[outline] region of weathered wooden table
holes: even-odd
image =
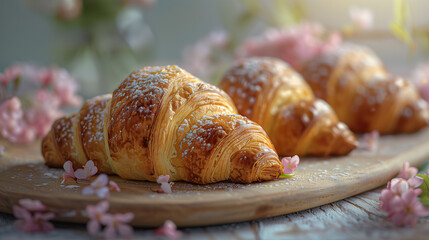
[[[237,223],[203,227],[181,228],[183,234],[183,239],[429,239],[429,217],[423,218],[412,228],[398,228],[384,219],[386,215],[378,208],[381,187],[343,200],[299,212],[252,221]],[[87,232],[84,224],[63,223],[59,222],[55,223],[56,230],[47,234],[29,234],[18,231],[13,227],[14,217],[9,214],[0,213],[0,239],[93,239]],[[167,239],[153,234],[153,228],[135,228],[134,239]],[[30,146],[26,152],[28,161],[38,154],[38,149]]]

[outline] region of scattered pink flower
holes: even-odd
[[[18,203],[26,209],[30,211],[46,211],[47,209],[47,207],[38,200],[24,199],[20,199]]]
[[[412,226],[418,221],[419,217],[423,217],[429,214],[429,209],[425,208],[423,204],[419,201],[417,196],[421,194],[421,189],[411,189],[406,192],[400,197],[396,197],[391,200],[391,211],[389,215],[388,220],[392,222],[397,226]]]
[[[422,193],[422,189],[415,189],[423,183],[423,178],[415,176],[407,180],[402,178],[395,178],[388,182],[387,188],[383,189],[380,196],[380,206],[382,210],[388,213],[388,220],[398,226],[411,226],[415,224],[419,217],[429,215],[429,209],[425,208],[423,204],[418,200],[418,196]],[[404,168],[409,167],[404,164]]]
[[[62,180],[61,184],[64,184],[66,180],[66,179],[70,178],[74,180],[76,180],[77,179],[75,175],[75,173],[73,167],[73,163],[70,161],[66,161],[63,165],[65,172],[63,175],[63,182]]]
[[[354,25],[355,26],[360,29],[370,29],[373,25],[373,15],[371,11],[371,10],[364,8],[354,6],[349,8],[349,15],[351,20]]]
[[[104,200],[95,205],[88,205],[86,208],[86,212],[90,220],[87,224],[87,228],[88,232],[92,235],[95,235],[100,231],[101,227],[101,221],[104,216],[105,216],[107,211],[109,207],[109,205],[108,201]]]
[[[367,133],[363,135],[363,141],[362,148],[368,151],[376,151],[374,150],[378,149],[379,141],[379,132],[375,130],[370,133]]]
[[[94,164],[95,163],[91,160],[90,160],[86,162],[86,163],[83,167],[83,169],[77,169],[74,174],[77,179],[88,180],[89,178],[97,173],[98,169]]]
[[[321,54],[326,51],[330,51],[338,47],[342,41],[341,36],[336,32],[329,34],[327,38],[323,38],[327,31],[319,24],[315,23],[301,23],[301,24],[291,28],[283,29],[270,29],[260,36],[259,36],[245,40],[237,50],[237,58],[244,58],[256,56],[265,56],[278,58],[283,60],[289,64],[295,69],[300,70],[307,61]]]
[[[14,227],[22,231],[31,233],[34,232],[49,232],[54,230],[54,225],[47,221],[55,217],[54,213],[50,212],[42,212],[47,210],[46,206],[43,205],[39,200],[22,199],[18,202],[24,207],[17,206],[13,206],[13,212],[15,217],[19,219],[14,222]]]
[[[169,237],[171,239],[177,239],[181,237],[183,235],[182,232],[178,231],[176,226],[173,221],[169,220],[166,220],[162,226],[155,230],[154,231],[155,234],[162,235]]]
[[[101,174],[92,182],[91,182],[90,186],[83,188],[82,193],[84,195],[89,195],[96,194],[99,198],[104,199],[108,197],[109,197],[109,189],[106,185],[108,184],[108,178],[106,174]]]
[[[159,193],[172,193],[171,187],[171,183],[168,182],[170,178],[170,175],[162,175],[158,177],[157,182],[157,183],[161,184],[161,188],[158,190],[156,191]]]
[[[410,163],[408,162],[404,162],[403,165],[403,169],[400,174],[400,177],[405,179],[409,179],[417,175],[418,171],[418,169],[414,167],[410,167]]]
[[[123,214],[106,214],[102,217],[101,221],[106,227],[104,231],[104,235],[106,239],[113,239],[117,237],[117,235],[121,236],[123,238],[131,238],[133,234],[133,229],[130,225],[126,224],[128,223],[134,218],[134,214],[132,213],[127,213]]]
[[[117,183],[111,180],[110,182],[109,180],[110,189],[111,191],[114,190],[118,192],[119,192],[121,191],[119,185],[118,187]]]
[[[292,174],[296,169],[300,161],[300,160],[299,156],[296,155],[292,157],[283,157],[281,161],[284,167],[284,174]]]

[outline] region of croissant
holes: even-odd
[[[176,66],[166,66],[162,67],[146,67],[131,73],[113,93],[88,100],[78,112],[64,117],[55,121],[49,133],[42,141],[42,153],[47,165],[53,167],[60,167],[68,160],[72,161],[74,167],[79,168],[91,159],[101,172],[116,174],[127,179],[156,181],[158,176],[169,174],[172,181],[184,181],[201,184],[229,180],[233,182],[245,183],[277,179],[284,171],[272,144],[262,127],[242,116],[236,114],[236,109],[229,96],[223,91],[209,84],[205,83]]]
[[[345,44],[337,49],[323,54],[309,61],[302,70],[302,74],[313,90],[316,96],[327,101],[336,112],[340,120],[347,124],[353,132],[363,133],[376,130],[381,134],[406,133],[416,131],[426,126],[429,120],[429,109],[427,103],[422,99],[413,85],[401,77],[390,75],[380,60],[372,51],[365,47],[349,44]]]
[[[269,136],[280,155],[314,155],[318,156],[331,155],[346,155],[357,146],[356,138],[346,125],[340,122],[335,114],[328,104],[322,100],[316,99],[307,83],[283,61],[275,58],[250,58],[240,60],[226,72],[219,86],[230,95],[237,107],[239,113],[260,124]]]

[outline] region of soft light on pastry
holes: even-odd
[[[332,51],[327,52],[309,62],[302,70],[302,74],[317,96],[327,101],[336,112],[340,120],[344,122],[354,131],[360,133],[370,132],[376,130],[381,134],[404,133],[413,132],[425,127],[429,121],[429,110],[428,105],[421,97],[413,85],[403,78],[389,74],[381,61],[370,49],[360,46],[349,44],[344,45]]]
[[[254,122],[237,114],[236,109],[230,98],[226,93],[214,86],[203,82],[177,66],[166,66],[162,67],[146,67],[131,73],[113,93],[88,100],[79,112],[64,117],[56,121],[42,143],[42,153],[48,166],[61,167],[67,159],[72,161],[75,168],[80,167],[92,159],[101,172],[114,173],[124,178],[130,179],[156,181],[159,175],[170,175],[172,181],[185,181],[202,184],[228,180],[235,182],[245,183],[277,179],[283,172],[283,167],[271,142],[262,128]]]
[[[344,123],[339,122],[337,117],[328,104],[322,100],[315,98],[311,89],[301,76],[281,60],[273,58],[251,58],[240,60],[226,72],[219,86],[230,95],[237,107],[239,113],[260,124],[270,137],[280,155],[288,156],[295,155],[314,155],[318,156],[333,155],[344,155],[356,148],[357,144],[356,138]]]

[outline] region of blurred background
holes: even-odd
[[[179,1],[157,0],[1,0],[0,8],[0,72],[16,62],[26,62],[37,65],[48,66],[54,65],[68,70],[78,80],[80,87],[79,93],[86,98],[103,93],[110,92],[134,69],[147,65],[178,64],[207,81],[215,82],[225,67],[237,54],[237,48],[249,38],[263,36],[269,28],[282,29],[298,25],[303,21],[319,24],[324,28],[324,34],[338,32],[343,35],[343,41],[350,41],[369,46],[385,61],[391,71],[408,75],[416,64],[427,59],[427,39],[429,35],[429,2],[425,0],[394,1],[390,0],[346,0],[342,1],[328,0],[313,1],[241,0],[183,0]],[[367,10],[371,19],[368,25],[355,30],[351,29],[354,23],[350,13],[352,8]],[[405,33],[409,34],[410,42],[392,31],[392,26],[395,22],[400,23]],[[398,16],[398,10],[403,12],[403,16]],[[349,37],[344,35],[349,27]],[[219,39],[212,39],[213,43],[208,43],[210,37]],[[403,9],[394,9],[401,5]],[[210,46],[196,46],[205,44]]]
[[[203,80],[215,84],[234,60],[241,57],[258,56],[271,56],[281,58],[298,70],[306,60],[310,59],[322,51],[339,45],[343,42],[352,42],[372,48],[392,73],[400,74],[425,84],[429,99],[429,86],[426,81],[429,74],[429,0],[321,0],[317,1],[307,0],[182,0],[178,1],[158,0],[1,0],[0,5],[0,81],[2,85],[0,91],[0,104],[16,95],[20,99],[13,104],[9,102],[8,109],[23,110],[16,121],[37,126],[41,123],[46,123],[39,135],[43,135],[55,118],[61,115],[64,107],[78,107],[84,99],[111,92],[134,70],[147,65],[177,64]],[[25,134],[20,130],[12,136]],[[3,122],[10,122],[10,118],[5,118]],[[26,98],[29,91],[34,94]],[[15,129],[16,124],[7,128]]]

